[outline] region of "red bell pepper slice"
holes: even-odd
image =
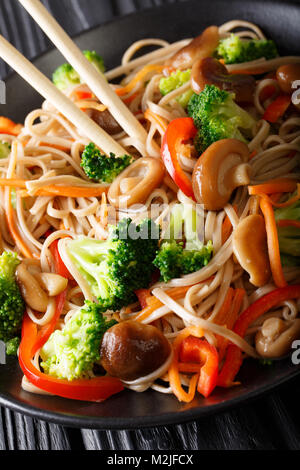
[[[19,363],[24,374],[31,383],[41,389],[52,394],[66,398],[85,401],[100,402],[117,393],[124,389],[123,385],[119,379],[107,376],[93,378],[91,379],[80,379],[70,382],[64,379],[59,379],[45,374],[37,369],[32,362],[33,352],[37,339],[37,327],[26,313],[23,321],[22,334],[22,338],[19,351]]]
[[[142,309],[146,308],[147,306],[147,298],[151,297],[151,293],[150,289],[139,289],[135,291],[135,293],[138,299]]]
[[[276,289],[259,299],[251,305],[240,315],[235,324],[233,331],[242,337],[244,337],[249,326],[262,315],[278,304],[286,300],[300,297],[300,284],[296,285],[292,285]],[[242,352],[238,346],[230,344],[228,348],[226,358],[218,379],[218,386],[225,387],[229,387],[233,385],[233,381],[243,363]]]
[[[279,95],[267,108],[263,116],[263,119],[273,123],[277,122],[280,117],[283,116],[287,109],[291,103],[291,97],[288,95]]]
[[[196,136],[197,131],[192,118],[179,118],[170,122],[164,135],[162,144],[161,153],[164,164],[171,177],[177,185],[183,192],[187,196],[195,200],[191,181],[180,166],[177,152],[178,144],[182,142],[188,141]]]
[[[63,262],[59,253],[58,246],[58,240],[54,240],[56,241],[53,241],[49,248],[53,257],[55,266],[55,272],[63,277],[64,277],[70,280],[74,280],[72,276]]]
[[[67,293],[67,289],[56,296],[56,305],[55,312],[50,322],[43,326],[37,334],[37,338],[34,346],[33,347],[33,355],[46,343],[53,332],[58,321],[62,313],[63,309],[66,299]]]
[[[80,90],[76,90],[75,93],[78,100],[82,100],[91,99],[93,95],[91,92],[84,91]]]
[[[205,397],[209,396],[217,385],[219,358],[216,348],[205,340],[193,336],[189,336],[182,342],[179,359],[184,363],[199,363],[203,364],[200,370],[200,374],[197,388],[198,392]]]

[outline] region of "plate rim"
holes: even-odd
[[[239,405],[244,402],[250,402],[271,392],[297,376],[300,372],[300,367],[294,366],[286,375],[279,378],[270,383],[263,385],[256,389],[245,392],[233,398],[222,401],[218,403],[201,407],[197,407],[182,411],[175,412],[173,411],[151,416],[123,417],[80,416],[61,412],[46,410],[24,402],[0,391],[0,405],[8,408],[13,411],[41,420],[73,428],[77,428],[107,430],[135,429],[139,428],[156,427],[183,423],[197,419],[220,412]],[[71,35],[72,39],[77,40],[86,35],[102,27],[125,21],[129,18],[134,17],[172,7],[179,4],[170,4],[157,7],[152,7],[129,13],[121,16],[117,16],[110,20],[83,30],[78,34]],[[270,4],[284,4],[288,6],[300,6],[299,0],[264,0]],[[42,52],[33,56],[30,60],[34,63],[55,49],[51,44]],[[3,79],[5,82],[17,75],[15,71],[10,71]],[[198,0],[188,0],[182,3],[183,5],[195,3]],[[251,0],[251,3],[262,3],[258,0]],[[87,403],[82,400],[77,403]],[[227,0],[218,0],[225,3]]]
[[[169,412],[158,415],[131,417],[127,418],[119,417],[103,417],[99,416],[91,417],[86,416],[82,417],[61,412],[61,413],[42,409],[23,402],[0,392],[0,405],[4,406],[13,411],[24,414],[30,417],[48,422],[73,428],[107,430],[129,430],[180,424],[188,422],[224,411],[237,406],[244,402],[248,403],[277,389],[300,374],[300,367],[294,366],[287,375],[280,378],[273,382],[262,386],[254,390],[242,394],[228,400],[221,401],[216,404],[208,405],[205,407],[197,407],[178,412]],[[78,401],[78,404],[87,402]]]

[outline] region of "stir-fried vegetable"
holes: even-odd
[[[7,342],[13,339],[20,333],[23,315],[24,314],[25,306],[18,286],[15,277],[15,272],[17,267],[20,262],[16,253],[4,252],[0,257],[0,340]],[[9,351],[11,354],[14,345],[17,340],[13,343],[9,343]]]
[[[115,320],[107,321],[103,316],[100,305],[87,301],[84,307],[74,314],[70,320],[65,325],[63,329],[54,331],[47,342],[42,348],[40,354],[43,361],[41,365],[45,373],[58,378],[63,378],[71,381],[75,379],[82,378],[92,372],[93,366],[100,358],[100,342],[106,330],[117,323]]]
[[[0,159],[8,158],[9,155],[11,151],[11,145],[9,143],[2,141],[0,141]]]
[[[270,59],[275,58],[278,54],[276,46],[273,40],[260,40],[254,39],[248,40],[240,39],[236,34],[231,34],[230,37],[221,40],[219,45],[217,51],[218,56],[223,58],[225,63],[228,64],[239,63],[251,61],[264,57],[266,59]]]
[[[209,396],[217,385],[219,361],[218,353],[215,347],[207,342],[207,340],[194,337],[195,336],[189,336],[182,342],[179,355],[180,359],[183,363],[200,363],[200,374],[197,388],[198,392],[205,397]]]
[[[200,270],[203,266],[207,265],[211,258],[213,253],[213,246],[211,240],[205,245],[200,241],[197,229],[200,229],[196,210],[190,205],[177,204],[171,212],[170,223],[167,229],[155,259],[153,264],[160,270],[161,280],[167,282],[171,279],[177,278],[184,274],[188,274]]]
[[[277,122],[279,118],[283,116],[286,111],[291,103],[291,99],[289,95],[279,95],[267,108],[262,118],[271,123],[273,123]]]
[[[96,148],[95,144],[91,143],[85,147],[85,148],[81,158],[81,165],[86,175],[91,179],[96,181],[108,183],[112,183],[115,178],[128,166],[132,163],[132,159],[129,155],[125,155],[118,157],[115,156],[115,154],[111,153],[109,158],[105,155],[101,154],[100,150]]]
[[[33,353],[37,338],[37,326],[32,321],[26,313],[23,321],[22,332],[22,338],[19,351],[19,361],[23,372],[28,380],[37,387],[49,393],[71,399],[100,402],[117,393],[123,390],[123,385],[118,379],[107,376],[97,377],[90,379],[77,379],[71,382],[65,379],[60,379],[47,375],[36,368],[32,361]]]
[[[134,291],[141,288],[145,288],[149,286],[154,268],[152,263],[158,248],[159,234],[159,227],[152,221],[147,219],[139,225],[132,223],[131,219],[124,219],[112,230],[108,239],[104,241],[97,240],[85,237],[69,241],[67,246],[67,250],[71,260],[84,278],[88,285],[91,293],[98,301],[103,312],[110,310],[116,311],[131,303],[136,299]]]
[[[160,92],[164,96],[173,91],[179,88],[186,83],[191,79],[191,69],[183,71],[179,70],[171,73],[168,77],[161,78],[159,85]],[[180,105],[184,108],[186,108],[191,97],[194,92],[190,89],[178,96],[176,99]]]
[[[300,294],[300,284],[296,285],[292,285],[277,289],[267,294],[256,301],[252,304],[240,315],[235,324],[233,331],[238,334],[243,338],[244,337],[249,326],[262,315],[281,303],[282,301],[299,298]],[[218,385],[222,387],[229,387],[234,385],[234,380],[243,362],[242,352],[236,345],[230,344],[227,351],[226,359],[218,379]]]
[[[298,201],[287,207],[275,209],[275,219],[277,223],[277,227],[279,243],[280,252],[283,265],[288,266],[300,266],[300,201]]]
[[[197,131],[192,118],[179,118],[171,121],[165,133],[162,144],[161,153],[164,164],[171,177],[178,186],[183,192],[187,196],[194,199],[192,184],[191,180],[182,169],[180,165],[179,152],[179,147],[183,142],[187,142],[195,137]]]
[[[233,138],[240,140],[247,143],[247,139],[245,133],[253,128],[255,121],[250,114],[237,105],[234,101],[234,94],[231,94],[213,85],[206,85],[203,91],[199,94],[194,94],[191,99],[188,106],[188,113],[193,118],[194,123],[198,130],[195,140],[196,149],[201,153],[205,151],[212,143],[222,139]]]
[[[78,85],[81,83],[81,79],[79,75],[71,65],[66,63],[58,67],[54,72],[52,78],[53,82],[60,90],[64,90],[72,86]],[[83,53],[88,60],[92,63],[99,72],[104,73],[105,69],[104,62],[101,56],[100,56],[94,51],[85,50]]]

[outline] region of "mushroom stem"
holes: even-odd
[[[232,168],[229,173],[228,178],[229,180],[230,178],[230,186],[236,187],[248,185],[250,182],[250,176],[251,168],[249,164],[245,163],[241,163]]]

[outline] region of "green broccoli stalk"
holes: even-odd
[[[101,154],[100,150],[92,143],[86,146],[82,154],[81,161],[81,165],[86,175],[91,179],[101,182],[112,183],[115,178],[128,166],[132,163],[132,159],[129,155],[125,155],[118,157],[115,156],[115,154],[111,153],[109,158],[105,155]]]
[[[263,57],[266,59],[270,59],[274,58],[278,56],[278,52],[275,44],[273,40],[257,40],[253,39],[249,40],[244,40],[240,39],[237,35],[231,33],[231,36],[220,41],[219,45],[217,49],[217,55],[222,58],[226,64],[243,63],[243,62],[252,61]]]
[[[195,125],[199,130],[195,139],[195,145],[198,152],[202,154],[213,142],[227,138],[234,138],[247,143],[247,140],[240,129],[244,132],[250,131],[256,123],[250,114],[237,105],[234,101],[234,95],[213,85],[206,85],[203,91],[199,94],[193,94],[188,106],[188,113],[193,118]]]
[[[160,92],[164,96],[173,91],[179,88],[191,79],[191,69],[183,71],[179,70],[173,72],[167,77],[161,78],[159,85]],[[179,104],[184,108],[186,108],[191,97],[193,93],[192,89],[189,89],[178,97],[176,99]]]
[[[52,80],[55,85],[61,90],[65,90],[72,86],[78,85],[82,83],[81,79],[79,75],[71,65],[66,63],[58,67],[54,72],[52,76]],[[105,73],[105,68],[103,58],[94,51],[89,51],[87,50],[82,52],[87,59],[91,62],[100,73]]]
[[[9,155],[11,151],[11,145],[9,143],[2,141],[0,141],[0,159],[8,158]]]
[[[97,240],[84,237],[68,242],[67,247],[68,256],[85,280],[93,297],[98,300],[102,312],[116,311],[136,300],[135,290],[149,286],[154,269],[153,262],[158,248],[159,234],[159,227],[152,221],[147,219],[138,225],[132,223],[131,219],[123,219],[116,227],[112,228],[108,239],[104,241]]]
[[[46,374],[71,381],[86,376],[92,371],[94,363],[100,360],[100,343],[105,332],[117,322],[114,320],[108,321],[103,316],[100,305],[89,301],[86,301],[84,306],[70,318],[62,330],[56,330],[50,337],[41,350],[40,354],[43,361],[41,365]]]
[[[282,260],[282,264],[285,266],[300,266],[300,228],[292,226],[288,226],[286,227],[277,227],[280,251]],[[292,220],[300,222],[300,201],[298,201],[293,204],[287,207],[279,208],[275,209],[275,221],[284,220]]]
[[[20,262],[16,253],[7,252],[3,252],[0,258],[0,341],[8,342],[17,336],[20,332],[25,306],[23,299],[15,278],[15,272],[16,268]],[[11,352],[11,348],[9,345],[9,349]]]
[[[176,204],[172,211],[169,224],[153,264],[160,270],[161,280],[167,282],[172,279],[177,278],[184,274],[188,274],[199,270],[203,267],[208,264],[213,254],[213,246],[210,240],[205,246],[199,238],[198,231],[198,216],[195,209],[192,205]]]

